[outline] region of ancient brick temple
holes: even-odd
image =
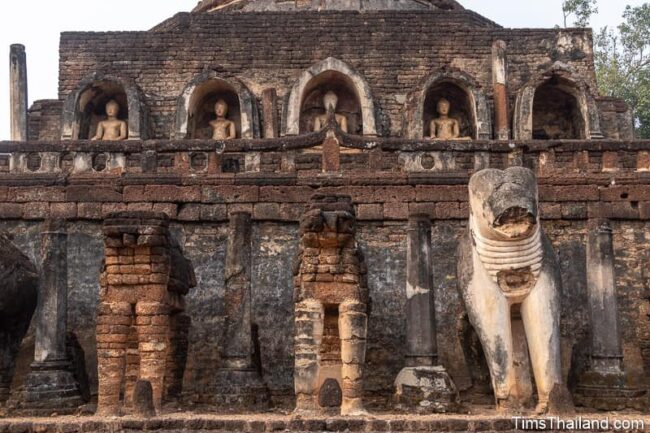
[[[27,105],[26,52],[21,44],[10,47],[12,141],[0,142],[0,274],[0,417],[0,432],[15,426],[13,416],[76,413],[78,418],[31,420],[30,428],[43,432],[163,429],[170,431],[438,431],[511,431],[513,414],[588,414],[616,410],[616,416],[648,420],[650,357],[650,141],[634,140],[631,112],[621,100],[601,97],[596,83],[592,32],[588,29],[506,29],[450,0],[204,0],[191,12],[178,14],[145,32],[66,32],[61,35],[58,98]]]

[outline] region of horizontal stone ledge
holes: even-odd
[[[215,151],[219,153],[238,152],[270,152],[305,149],[320,145],[324,139],[324,134],[313,133],[305,135],[265,139],[238,139],[222,141],[204,140],[174,140],[164,139],[146,140],[102,141],[81,140],[67,141],[0,141],[0,153],[62,152],[119,153],[138,153],[146,151],[163,152],[210,152]],[[567,152],[584,151],[598,152],[611,151],[650,151],[650,140],[509,140],[505,141],[493,140],[454,141],[450,140],[411,139],[387,137],[365,137],[344,134],[338,138],[343,148],[360,149],[378,149],[386,151],[435,151],[508,153],[517,150],[522,150],[526,153],[535,153],[547,151]]]
[[[444,186],[467,185],[471,174],[469,171],[441,173],[408,173],[388,171],[373,172],[363,171],[338,173],[334,175],[322,173],[318,171],[299,172],[292,174],[252,173],[244,174],[207,174],[203,175],[162,173],[143,174],[139,173],[125,173],[119,176],[95,174],[91,175],[81,174],[64,175],[60,173],[40,174],[36,175],[0,173],[0,187],[39,187],[77,185],[92,188],[96,186],[119,187],[130,185],[173,185],[177,186],[236,185],[257,187],[274,186],[366,186],[373,187],[406,185],[410,186],[427,185]],[[537,176],[539,185],[596,185],[600,187],[613,186],[620,187],[630,185],[650,185],[650,172],[629,173],[607,173],[557,173]]]
[[[49,419],[0,419],[0,433],[35,433],[84,432],[93,433],[153,431],[188,433],[211,431],[219,432],[260,433],[277,431],[300,432],[436,432],[441,431],[464,432],[491,432],[514,431],[518,427],[514,418],[485,415],[464,416],[460,415],[374,415],[365,418],[353,417],[304,418],[269,414],[232,415],[226,416],[212,415],[183,414],[143,419],[130,417],[107,419],[95,417],[73,417],[69,416]],[[626,416],[616,415],[580,413],[581,418],[587,420],[600,420],[609,419],[610,426],[615,420],[642,421],[647,426],[650,422],[650,417],[646,415],[634,415]],[[632,433],[644,431],[631,429],[626,431]],[[560,419],[567,420],[577,418],[565,416]],[[601,430],[580,430],[588,433]]]
[[[295,201],[275,202],[270,201],[258,202],[198,203],[145,202],[32,202],[16,203],[0,202],[0,220],[14,220],[41,221],[53,217],[77,220],[102,221],[109,213],[124,211],[164,212],[170,219],[180,222],[213,223],[228,221],[231,214],[237,212],[250,212],[255,221],[297,222],[308,207],[308,202]],[[406,221],[411,214],[423,214],[434,220],[468,220],[469,210],[467,201],[457,201],[450,197],[444,200],[400,202],[396,201],[371,201],[354,203],[358,221]],[[592,218],[607,218],[615,220],[650,221],[650,200],[638,202],[634,201],[615,201],[610,202],[598,201],[548,201],[540,201],[540,217],[544,220],[586,220]]]

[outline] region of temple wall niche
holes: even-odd
[[[585,122],[577,93],[573,86],[554,77],[536,89],[533,105],[533,139],[585,139]]]
[[[386,404],[390,399],[394,379],[404,364],[406,325],[405,315],[406,223],[397,221],[390,223],[358,223],[357,238],[368,268],[368,286],[372,305],[369,316],[366,368],[373,373],[366,376],[365,387],[369,410]],[[259,327],[263,375],[276,401],[284,402],[286,407],[291,408],[293,393],[293,292],[291,266],[277,266],[278,262],[290,264],[298,249],[298,224],[253,223],[252,292],[255,320]],[[198,284],[188,295],[185,313],[193,319],[189,334],[188,362],[185,371],[183,392],[190,399],[199,400],[219,365],[218,345],[223,324],[224,266],[228,224],[173,223],[170,230],[194,265]],[[462,302],[456,289],[456,257],[448,251],[455,251],[458,238],[465,228],[463,221],[435,221],[432,233],[432,255],[440,363],[447,366],[461,392],[490,393],[489,376],[480,371],[480,354],[469,332],[462,325]],[[647,299],[648,272],[645,268],[650,241],[639,234],[650,230],[650,223],[620,221],[613,224],[616,258],[616,282],[626,367],[638,372],[650,367],[650,335],[642,299]],[[92,393],[97,393],[97,368],[95,339],[96,307],[99,297],[99,277],[103,248],[100,224],[78,221],[71,225],[68,244],[69,270],[69,330],[75,333],[83,349]],[[586,367],[588,360],[589,319],[585,270],[585,222],[545,220],[543,224],[559,256],[564,288],[562,296],[562,322],[563,348],[575,348],[568,382]],[[14,233],[14,244],[35,262],[40,246],[41,222],[1,221],[0,228]],[[34,354],[22,347],[29,364]],[[468,374],[474,377],[474,388],[469,388]],[[24,347],[30,340],[29,334],[22,343]],[[467,368],[462,359],[472,368]]]
[[[423,119],[424,137],[430,137],[432,133],[430,126],[432,120],[438,117],[437,106],[441,99],[446,99],[450,104],[450,108],[449,117],[458,121],[460,129],[460,137],[476,138],[476,113],[474,100],[473,96],[464,89],[450,81],[443,81],[434,84],[427,90],[424,102]]]
[[[225,101],[228,107],[226,118],[235,124],[237,138],[251,139],[260,137],[260,125],[258,112],[255,100],[248,88],[240,81],[234,77],[224,78],[213,71],[206,71],[196,76],[187,84],[176,102],[176,118],[172,133],[172,138],[179,139],[212,139],[212,129],[209,122],[216,119],[215,110],[215,103],[220,100]]]
[[[127,123],[128,132],[127,139],[148,139],[148,109],[145,103],[143,94],[134,82],[109,75],[94,73],[79,81],[76,90],[68,95],[64,103],[61,119],[61,140],[90,139],[94,137],[99,122],[106,119],[106,104],[110,101],[115,101],[119,107],[118,119]]]
[[[303,72],[290,90],[285,100],[282,125],[284,135],[295,135],[307,133],[312,131],[315,117],[324,114],[323,97],[328,91],[334,92],[338,98],[337,114],[345,115],[348,121],[349,133],[373,136],[377,135],[377,130],[375,118],[375,106],[369,85],[364,78],[347,64],[337,59],[330,57],[312,66]]]
[[[516,91],[512,126],[514,139],[519,140],[542,139],[596,139],[603,138],[599,108],[589,86],[576,72],[571,66],[557,61],[554,65],[544,72],[536,75]]]
[[[128,121],[128,107],[127,96],[122,86],[117,83],[105,81],[97,83],[84,91],[80,95],[77,109],[79,112],[79,122],[78,139],[92,139],[99,123],[106,118],[106,104],[110,101],[115,101],[119,106],[119,113],[117,117],[119,120]]]
[[[438,110],[438,102],[444,98],[449,102],[449,117],[459,122],[459,136],[471,139],[492,139],[492,114],[481,86],[473,77],[466,72],[453,68],[439,70],[422,78],[407,97],[403,109],[402,135],[411,139],[427,138],[431,136],[430,124],[432,120],[440,117]]]
[[[188,115],[187,138],[198,139],[210,139],[212,136],[212,130],[210,126],[210,121],[215,120],[215,105],[218,100],[224,100],[228,107],[227,118],[235,123],[237,132],[237,137],[241,137],[241,115],[238,96],[234,88],[224,81],[213,79],[206,82],[196,88],[190,100],[190,108]]]
[[[326,113],[323,103],[323,96],[328,92],[332,91],[337,95],[338,99],[337,113],[345,116],[348,123],[348,133],[358,135],[362,134],[363,130],[363,122],[360,104],[358,95],[350,78],[336,71],[326,71],[315,77],[310,81],[304,91],[304,97],[301,105],[300,120],[300,133],[302,134],[314,131],[314,125],[315,117]]]

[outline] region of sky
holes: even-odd
[[[30,104],[37,99],[56,99],[58,82],[58,52],[59,34],[64,31],[146,30],[178,12],[191,10],[198,0],[112,0],[108,1],[90,0],[33,0],[29,1],[3,1],[0,6],[0,57],[5,59],[0,64],[0,86],[0,140],[9,139],[9,46],[14,43],[20,43],[26,46],[28,77],[28,93]],[[549,28],[562,23],[561,0],[458,0],[465,8],[473,10],[505,27],[536,27]],[[625,4],[637,6],[649,0],[598,0],[599,12],[591,21],[593,28],[619,25]]]

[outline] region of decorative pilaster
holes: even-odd
[[[261,379],[260,366],[255,365],[254,358],[251,281],[251,265],[252,255],[251,236],[252,226],[250,213],[237,212],[230,215],[229,235],[226,255],[225,274],[225,297],[226,319],[221,355],[221,367],[217,373],[215,391],[215,399],[218,404],[230,407],[235,406],[249,407],[255,405],[266,405],[269,401],[269,391]]]
[[[638,398],[644,395],[645,391],[631,383],[623,367],[623,353],[619,329],[618,308],[615,283],[614,264],[613,231],[608,220],[600,219],[589,220],[589,230],[587,244],[587,281],[589,293],[589,305],[591,320],[592,336],[590,369],[581,377],[576,398],[578,404],[605,410],[619,410],[628,407],[634,408],[642,404]]]
[[[42,235],[41,255],[42,259],[39,297],[37,311],[34,362],[30,365],[31,370],[25,380],[24,393],[18,404],[17,412],[44,415],[54,412],[61,414],[74,412],[83,403],[78,382],[74,376],[71,363],[67,356],[66,343],[67,321],[67,288],[68,284],[67,261],[67,239],[66,224],[64,220],[47,220]]]
[[[455,408],[458,400],[458,392],[451,378],[443,366],[438,366],[432,260],[431,261],[431,221],[427,215],[414,215],[409,218],[407,233],[406,334],[407,353],[405,362],[406,366],[395,380],[397,404],[402,408],[414,408],[420,412],[446,412]]]

